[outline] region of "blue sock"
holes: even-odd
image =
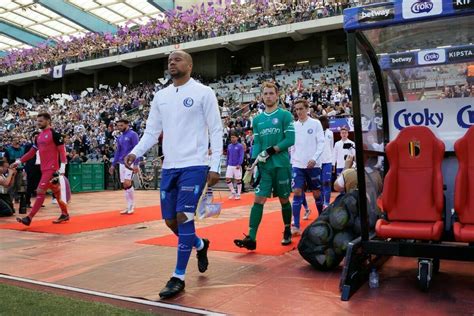
[[[305,192],[303,192],[301,198],[302,196],[302,204],[306,211],[307,208],[308,210],[308,206],[306,198]]]
[[[201,238],[200,238],[196,235],[194,243],[194,246],[197,250],[201,250],[204,246],[204,244]]]
[[[199,238],[196,234],[196,237],[193,245],[197,250],[201,250],[204,246],[204,244],[201,238]],[[173,232],[178,238],[179,236],[179,234],[174,232]]]
[[[190,256],[196,237],[195,232],[194,219],[185,223],[178,225],[178,231],[179,233],[177,255],[177,262],[175,271],[174,276],[184,279],[186,269]]]
[[[330,183],[324,183],[323,186],[323,190],[322,194],[324,199],[323,200],[323,204],[327,206],[330,202],[331,188]]]
[[[293,200],[292,206],[294,222],[294,226],[298,228],[300,228],[300,212],[303,199],[303,197],[301,196],[294,195]]]

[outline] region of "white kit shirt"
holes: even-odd
[[[321,158],[321,164],[328,163],[332,164],[333,157],[334,139],[333,133],[331,130],[327,129],[324,132],[324,141],[325,139],[324,145],[324,149]]]
[[[157,92],[152,102],[150,111],[143,137],[131,152],[138,157],[143,156],[151,147],[157,143],[160,134],[163,130],[163,152],[164,156],[163,169],[210,165],[210,171],[219,172],[221,155],[223,150],[223,128],[217,100],[212,89],[197,82],[191,78],[186,84],[176,87],[172,85]],[[209,160],[209,139],[210,141],[210,149],[212,153]]]
[[[314,159],[316,162],[316,166],[321,166],[321,157],[324,147],[324,138],[323,129],[320,121],[309,117],[305,122],[296,121],[294,124],[295,132],[295,145],[291,149],[291,162],[293,167],[306,169],[309,161]]]

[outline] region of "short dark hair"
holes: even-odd
[[[41,113],[40,112],[37,116],[37,118],[43,117],[43,118],[47,120],[51,120],[51,115],[49,113],[45,112]]]
[[[116,122],[116,123],[120,123],[129,124],[129,121],[126,119],[121,119]]]

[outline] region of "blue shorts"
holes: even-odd
[[[321,168],[317,167],[313,168],[300,168],[292,167],[292,185],[293,189],[304,189],[306,184],[306,188],[312,191],[320,189],[321,185]]]
[[[160,186],[160,190],[162,217],[168,220],[175,219],[178,212],[195,213],[198,202],[207,179],[208,170],[208,166],[194,166],[185,168],[165,169],[162,170],[162,176]]]

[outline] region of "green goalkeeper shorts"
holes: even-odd
[[[273,197],[288,198],[291,192],[291,167],[279,167],[269,169],[259,168],[258,171],[260,179],[259,183],[255,189],[256,196],[267,197],[272,197],[273,192]]]

